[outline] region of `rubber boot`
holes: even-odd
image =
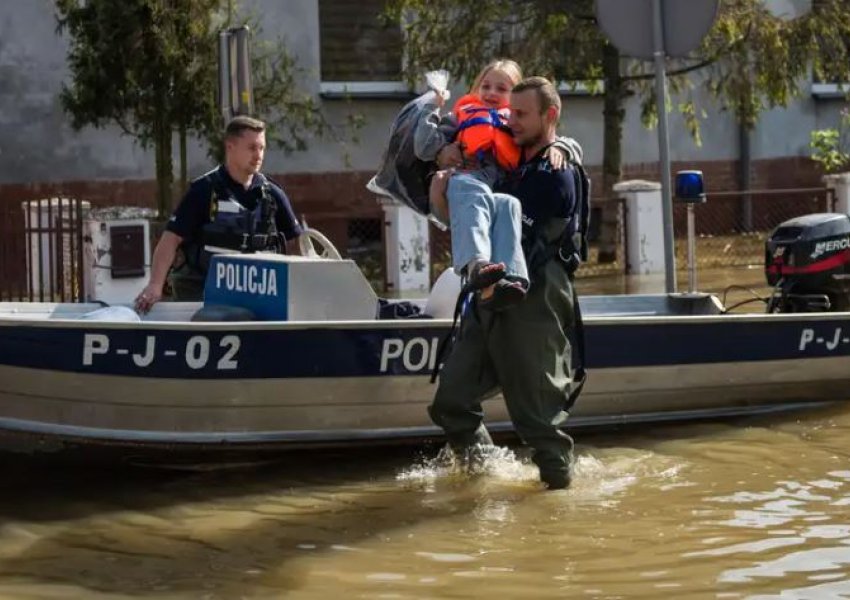
[[[573,462],[572,443],[566,443],[561,445],[546,444],[535,448],[532,460],[539,467],[541,481],[551,490],[568,488],[572,479]]]
[[[480,471],[487,459],[492,453],[495,447],[491,437],[485,426],[482,424],[471,434],[463,436],[452,436],[449,440],[449,444],[455,457],[461,465],[471,472],[475,472]]]

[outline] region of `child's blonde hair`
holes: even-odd
[[[496,59],[487,64],[478,74],[475,79],[469,93],[477,94],[483,79],[490,71],[498,71],[507,75],[513,85],[519,83],[523,78],[522,72],[520,66],[515,61],[508,59]]]

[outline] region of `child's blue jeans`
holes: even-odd
[[[447,194],[451,232],[453,266],[458,275],[473,259],[496,263],[505,263],[507,275],[528,282],[528,272],[521,245],[521,204],[515,197],[506,194],[494,193],[488,185],[469,173],[456,173],[449,179]]]

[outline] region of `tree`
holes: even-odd
[[[232,0],[56,0],[56,14],[59,31],[69,34],[68,62],[72,81],[63,87],[60,98],[75,130],[87,126],[102,127],[115,123],[144,148],[154,147],[157,185],[157,206],[160,218],[171,210],[173,181],[173,138],[177,133],[180,150],[180,184],[185,189],[187,177],[186,155],[187,135],[198,135],[209,143],[210,154],[220,158],[222,125],[216,99],[218,84],[218,32],[233,22]],[[313,96],[299,92],[296,81],[300,72],[295,58],[287,50],[283,41],[264,43],[254,39],[252,60],[256,116],[267,121],[269,141],[287,152],[304,149],[309,135],[324,135],[333,131]],[[358,124],[357,116],[350,116],[350,124]]]
[[[527,73],[542,74],[560,82],[587,82],[603,95],[604,135],[603,139],[602,196],[608,196],[614,183],[621,179],[622,133],[626,98],[638,93],[642,100],[642,119],[650,125],[656,118],[652,88],[653,74],[649,63],[625,59],[600,31],[595,19],[592,0],[389,0],[386,17],[399,23],[405,32],[406,74],[412,81],[424,70],[441,66],[470,81],[488,57],[508,56],[518,61]],[[812,0],[812,8],[804,15],[792,18],[770,12],[770,0],[722,0],[719,18],[699,49],[688,58],[668,61],[670,94],[680,100],[678,107],[698,144],[701,108],[696,105],[694,91],[699,84],[725,109],[733,112],[738,122],[747,128],[754,127],[761,111],[774,106],[784,106],[799,93],[801,80],[808,78],[810,68],[819,79],[847,81],[850,74],[850,11],[846,10],[846,0]],[[613,260],[613,237],[609,228],[607,243],[600,250],[600,259]]]
[[[812,131],[810,140],[811,158],[820,165],[825,173],[836,173],[846,168],[850,163],[850,109],[845,108],[841,112],[841,118],[838,127]]]
[[[144,148],[153,147],[155,152],[158,209],[161,217],[170,209],[173,177],[172,140],[174,129],[192,129],[202,124],[210,102],[203,92],[208,70],[204,44],[211,31],[213,13],[219,0],[129,0],[117,3],[106,0],[56,0],[58,30],[70,34],[68,61],[72,78],[70,85],[63,85],[60,98],[75,130],[90,125],[100,128],[114,122]]]

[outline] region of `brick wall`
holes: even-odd
[[[375,197],[364,187],[372,172],[272,174],[291,198],[296,214],[305,217],[309,225],[322,231],[342,251],[356,260],[379,286],[383,275],[383,213]],[[26,284],[21,268],[23,264],[23,222],[19,203],[26,200],[54,197],[69,197],[87,200],[94,206],[131,205],[154,208],[155,204],[155,182],[151,180],[123,180],[119,181],[80,181],[0,185],[0,283],[20,278],[19,287]],[[814,188],[823,186],[816,164],[802,156],[777,159],[753,161],[751,177],[752,189]],[[797,215],[825,210],[824,195],[820,193],[752,196],[753,231],[768,231],[780,222]],[[720,244],[744,230],[742,197],[710,197],[708,203],[697,207],[697,234],[712,236]],[[699,169],[703,171],[708,192],[731,191],[738,189],[738,162],[729,160],[688,163],[673,163],[672,170]],[[659,180],[658,165],[654,163],[625,165],[622,179]],[[685,235],[685,209],[677,204],[674,208],[674,227],[677,238]],[[433,238],[438,260],[444,262],[447,242],[445,235]],[[590,167],[590,173],[597,191],[601,189],[601,173],[599,167]],[[721,254],[729,250],[725,246],[716,250]]]
[[[321,229],[334,241],[344,246],[344,240],[347,235],[345,223],[351,219],[382,219],[382,212],[374,196],[364,188],[372,172],[333,172],[326,173],[270,174],[284,187],[292,202],[297,215],[304,215],[311,226]],[[13,203],[31,199],[61,196],[81,198],[89,201],[95,206],[122,205],[155,207],[155,183],[151,180],[133,180],[105,181],[80,181],[0,185],[0,203]],[[777,159],[753,161],[751,179],[753,189],[767,189],[801,187],[820,187],[822,183],[817,165],[805,157],[789,157]],[[698,169],[703,170],[707,191],[738,190],[738,163],[734,160],[679,163],[674,161],[671,170]],[[658,181],[659,172],[657,163],[637,163],[623,166],[623,179],[645,179]],[[591,167],[590,172],[596,191],[601,189],[601,172],[599,167]]]
[[[823,185],[821,180],[822,174],[817,164],[807,157],[787,157],[783,158],[751,161],[751,189],[764,189],[818,187]],[[737,160],[717,160],[713,161],[679,162],[675,160],[671,165],[671,171],[674,175],[679,170],[703,170],[707,192],[739,190],[739,164]],[[635,163],[626,165],[622,169],[622,180],[639,179],[660,181],[660,171],[658,163]],[[601,189],[601,167],[593,166],[589,169],[594,188]]]

